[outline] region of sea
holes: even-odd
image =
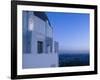
[[[72,53],[68,52],[70,53],[60,53],[59,56],[59,67],[63,67],[72,66],[86,66],[90,64],[89,61],[90,63],[89,59],[90,61],[90,57],[88,52],[82,53]]]

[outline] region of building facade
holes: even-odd
[[[35,68],[50,67],[57,67],[58,65],[58,46],[57,41],[55,44],[55,41],[53,39],[53,27],[51,25],[49,20],[47,16],[44,12],[38,12],[34,11],[36,12],[30,11],[23,11],[23,59],[22,64],[23,62],[23,68]]]

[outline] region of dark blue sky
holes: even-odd
[[[77,50],[81,51],[80,50],[84,51],[85,50],[89,50],[89,32],[90,34],[89,29],[89,14],[75,13],[60,13],[52,12],[48,12],[46,13],[48,17],[53,28],[54,36],[54,40],[55,40],[59,42],[59,50]]]

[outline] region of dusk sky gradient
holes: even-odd
[[[90,23],[89,18],[90,17],[89,14],[79,13],[66,13],[50,12],[46,12],[46,13],[53,28],[54,37],[53,39],[59,42],[59,50],[77,50],[81,51],[80,50],[84,51],[87,50],[85,51],[89,50],[89,34],[90,36],[89,32],[90,34],[89,28],[90,30],[89,25],[90,27],[89,21]]]

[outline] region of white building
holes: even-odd
[[[35,68],[50,67],[57,67],[58,65],[58,43],[56,43],[58,42],[54,43],[53,38],[53,28],[52,28],[48,18],[44,12],[39,12],[27,11],[23,11],[23,68]]]

